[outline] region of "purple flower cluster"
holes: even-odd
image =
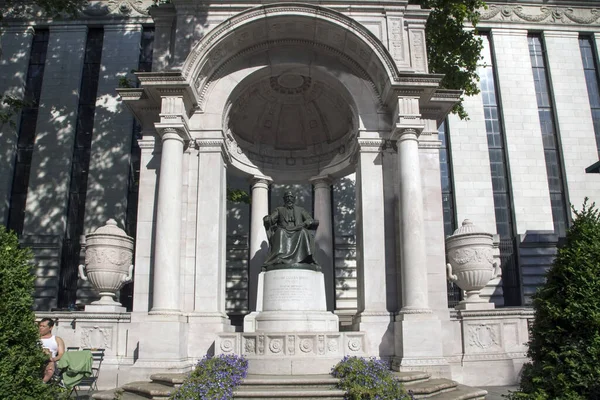
[[[408,400],[413,398],[412,394],[407,394],[400,382],[396,380],[390,370],[387,362],[373,358],[350,357],[346,356],[333,368],[331,374],[335,377],[340,379],[338,386],[341,389],[346,391],[346,399],[354,400],[367,399],[382,400],[387,399],[391,400],[404,399]]]
[[[174,400],[226,400],[233,398],[233,391],[236,386],[240,385],[243,379],[247,376],[248,362],[243,356],[231,355],[220,355],[216,357],[206,356],[199,361],[187,380],[182,385],[171,397]]]

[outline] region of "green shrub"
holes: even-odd
[[[29,250],[20,247],[17,237],[11,232],[7,232],[5,227],[0,225],[0,399],[32,399],[37,400],[54,399],[58,397],[59,389],[52,385],[47,385],[42,382],[43,371],[47,357],[43,352],[39,342],[39,334],[35,321],[35,316],[32,310],[33,303],[34,277],[31,273],[31,266],[29,262],[31,255]]]
[[[340,379],[338,386],[340,389],[346,391],[346,399],[353,400],[371,399],[386,400],[409,399],[413,397],[406,393],[401,383],[395,379],[386,362],[372,358],[367,359],[358,357],[352,357],[346,356],[333,368],[331,374],[335,377]]]
[[[600,399],[600,215],[594,204],[589,208],[586,200],[581,211],[574,210],[576,217],[573,225],[568,232],[565,246],[559,250],[558,255],[552,267],[547,273],[545,285],[539,289],[533,298],[533,305],[535,312],[528,352],[531,362],[524,367],[521,379],[519,391],[509,394],[510,399],[527,399],[544,400],[577,399],[596,400]]]
[[[236,386],[240,385],[243,379],[247,376],[248,362],[243,356],[231,355],[220,355],[216,357],[206,356],[198,362],[195,368],[181,386],[170,398],[174,400],[224,400],[233,398],[233,391]]]

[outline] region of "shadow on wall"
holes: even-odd
[[[333,205],[334,221],[333,225],[334,235],[334,261],[335,293],[336,309],[352,309],[356,311],[357,292],[356,245],[356,189],[354,175],[342,178],[335,182],[333,186]]]

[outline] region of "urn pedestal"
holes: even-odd
[[[89,280],[99,293],[100,299],[85,307],[85,311],[100,312],[126,312],[125,306],[116,301],[117,293],[123,285],[132,281],[133,267],[132,263],[133,251],[133,238],[127,235],[122,229],[118,228],[116,221],[110,219],[105,225],[97,229],[94,233],[86,235],[85,265],[79,265],[79,275],[84,280]]]
[[[471,310],[494,309],[495,305],[480,297],[480,292],[490,280],[501,275],[499,260],[494,260],[493,253],[493,235],[482,231],[472,224],[471,220],[465,219],[461,227],[446,239],[447,267],[447,276],[448,280],[457,284],[466,294],[466,298],[461,301],[455,308],[459,310]]]

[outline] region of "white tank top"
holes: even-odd
[[[58,344],[54,335],[53,335],[49,338],[41,338],[42,347],[49,350],[51,352],[52,356],[52,357],[56,357],[58,350]]]

